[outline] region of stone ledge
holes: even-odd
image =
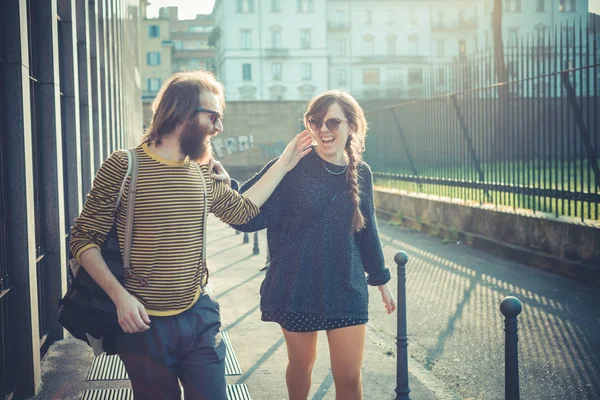
[[[459,241],[484,251],[528,265],[557,273],[600,286],[600,222],[555,216],[542,213],[496,206],[487,204],[471,203],[453,199],[381,188],[375,188],[375,202],[379,216],[390,219],[397,219],[401,224],[435,236],[440,236],[453,241]]]

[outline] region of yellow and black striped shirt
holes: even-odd
[[[150,315],[162,316],[178,314],[190,308],[199,296],[201,271],[199,267],[201,256],[204,222],[204,194],[201,177],[191,161],[176,162],[163,159],[151,153],[146,145],[136,147],[139,163],[131,254],[131,267],[138,276],[146,278],[149,282],[149,287],[142,287],[137,280],[125,281],[125,287],[142,302]],[[115,215],[114,210],[120,188],[128,166],[127,153],[117,150],[104,162],[97,174],[80,216],[75,219],[71,234],[70,249],[78,260],[82,252],[93,247],[100,248],[115,219],[120,243],[124,243],[129,178],[126,184],[123,196]],[[207,166],[202,164],[201,169],[206,180],[208,209],[223,221],[230,224],[244,224],[259,213],[258,207],[245,197],[239,194],[226,185],[211,178]]]

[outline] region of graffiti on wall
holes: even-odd
[[[254,139],[252,135],[245,135],[243,136],[232,137],[222,138],[216,138],[211,141],[212,146],[214,151],[218,158],[235,153],[240,152],[245,152],[249,150],[254,148]]]

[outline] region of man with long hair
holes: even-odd
[[[310,151],[310,137],[305,134],[298,135],[289,143],[277,164],[251,189],[240,195],[224,183],[213,179],[213,173],[206,164],[210,159],[211,151],[209,139],[224,130],[221,118],[224,107],[224,88],[211,73],[204,71],[176,73],[163,85],[153,104],[153,121],[135,150],[139,163],[131,253],[131,275],[122,286],[108,268],[99,249],[115,221],[120,243],[125,240],[128,182],[125,186],[124,203],[115,209],[120,188],[128,168],[127,156],[121,151],[113,152],[99,170],[80,216],[75,219],[69,248],[84,268],[114,302],[123,332],[117,339],[117,349],[130,378],[136,399],[180,399],[180,382],[188,399],[226,400],[226,386],[224,369],[225,347],[220,335],[221,321],[218,302],[204,289],[209,277],[202,255],[205,208],[227,223],[242,224],[253,218],[285,175]]]

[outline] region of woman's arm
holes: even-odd
[[[361,177],[359,174],[361,192],[361,209],[366,221],[366,227],[355,235],[359,247],[364,268],[368,275],[367,281],[369,285],[377,286],[380,292],[388,314],[390,314],[396,310],[396,302],[393,294],[388,285],[388,282],[391,278],[390,270],[385,265],[385,260],[378,229],[375,212],[372,173],[369,166],[365,163],[363,166],[363,172]]]
[[[359,232],[354,234],[360,251],[364,268],[368,275],[368,284],[374,286],[382,285],[388,282],[391,277],[389,269],[385,265],[385,261],[376,219],[375,212],[372,174],[370,169],[367,164],[363,164],[359,176],[359,182],[361,193],[361,210],[366,221],[365,227]]]
[[[238,230],[244,230],[241,226],[247,223],[259,213],[257,207],[262,207],[269,199],[287,172],[294,168],[300,159],[312,151],[310,146],[311,138],[306,130],[296,136],[288,145],[281,156],[266,167],[250,181],[245,184],[239,194],[222,182],[215,182],[215,196],[210,210],[223,221],[229,224],[240,226]],[[267,221],[263,219],[252,225],[255,230],[264,229]],[[251,227],[245,227],[247,231]]]

